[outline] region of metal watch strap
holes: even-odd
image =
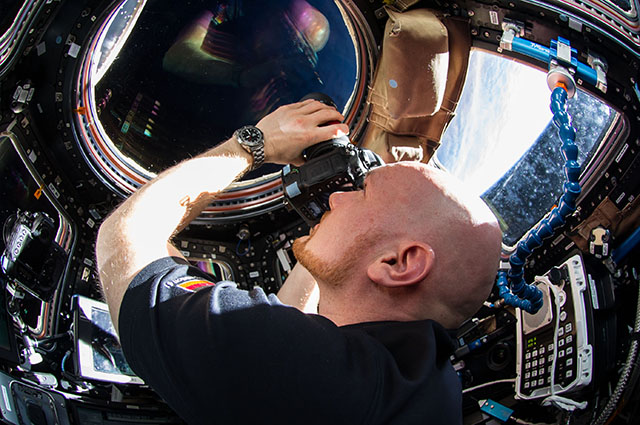
[[[235,135],[238,142],[246,151],[252,154],[253,159],[252,170],[259,168],[263,164],[265,159],[264,144],[264,140],[262,137],[261,143],[255,144],[247,143],[241,136],[243,130],[250,128],[259,131],[263,138],[262,131],[254,126],[246,126],[236,130]]]
[[[264,144],[258,145],[260,146],[255,147],[250,150],[253,156],[253,162],[252,169],[256,169],[260,167],[264,162],[265,159]]]

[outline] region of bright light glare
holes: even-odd
[[[437,158],[447,169],[468,185],[469,191],[478,195],[484,192],[509,170],[537,139],[549,122],[552,116],[549,109],[550,93],[546,81],[546,73],[521,63],[481,51],[472,51],[465,86],[454,118],[442,139],[442,145],[437,152]]]

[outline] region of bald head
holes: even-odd
[[[421,163],[411,162],[401,162],[375,170],[370,177],[370,185],[385,185],[390,205],[382,221],[389,239],[407,239],[426,243],[434,252],[434,262],[420,289],[421,301],[415,305],[418,314],[436,320],[448,327],[455,327],[476,312],[490,293],[496,274],[500,256],[502,234],[494,214],[480,198],[469,193],[461,182],[449,174]]]
[[[454,328],[476,311],[487,297],[495,279],[501,249],[501,234],[495,217],[480,198],[467,194],[464,185],[448,174],[417,162],[403,162],[375,169],[366,177],[364,191],[334,192],[329,199],[331,210],[309,235],[297,240],[294,249],[297,259],[312,273],[320,288],[320,312],[340,324],[382,320],[409,320],[432,319],[447,327]]]

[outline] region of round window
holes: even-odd
[[[107,15],[96,31],[91,47],[85,55],[78,85],[78,109],[79,137],[94,169],[118,192],[125,196],[163,170],[184,159],[198,154],[229,138],[238,127],[256,122],[282,105],[295,102],[310,92],[323,92],[332,97],[354,131],[361,127],[359,110],[372,69],[371,38],[359,12],[351,3],[328,0],[240,0],[176,2],[168,0],[126,0]],[[279,167],[267,164],[244,177],[244,186],[255,187],[257,181],[279,179]]]

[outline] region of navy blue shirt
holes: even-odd
[[[124,297],[119,316],[120,338],[124,353],[132,369],[166,401],[189,424],[403,424],[457,424],[462,422],[461,401],[461,386],[448,358],[454,347],[445,329],[433,321],[365,323],[339,327],[323,316],[305,314],[294,308],[284,305],[273,295],[267,295],[259,288],[248,292],[239,289],[231,282],[212,284],[206,274],[178,258],[164,258],[151,263],[135,277]]]

